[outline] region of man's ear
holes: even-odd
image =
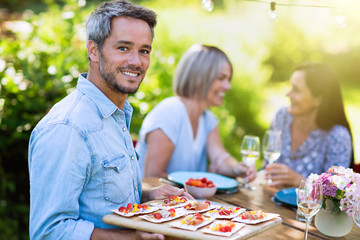
[[[98,46],[94,41],[90,40],[89,39],[87,48],[88,54],[89,59],[93,62],[98,62],[99,60],[99,53]]]

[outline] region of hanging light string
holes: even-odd
[[[284,3],[276,1],[256,0],[242,0],[240,1],[253,2],[262,3],[271,4],[271,2],[276,2],[276,5],[279,6],[299,7],[304,7],[321,8],[339,9],[356,10],[360,10],[360,8],[353,8],[355,7],[348,8],[341,6],[320,5],[309,4],[291,3]]]
[[[273,21],[277,21],[278,19],[278,14],[276,10],[276,2],[272,1],[271,3],[270,1],[270,11],[268,11],[268,15],[270,20]]]
[[[202,4],[203,8],[209,12],[211,12],[213,9],[214,5],[213,0],[202,0]]]
[[[273,1],[257,0],[243,0],[241,1],[254,2],[270,4],[270,11],[268,12],[269,18],[271,21],[276,22],[278,19],[278,14],[275,8],[276,5],[280,6],[295,7],[303,7],[322,8],[335,9],[339,9],[342,11],[346,8],[342,6],[318,5],[308,4],[289,3],[285,3],[277,1],[271,0]],[[347,20],[345,16],[341,13],[336,16],[335,15],[334,22],[336,27],[341,28],[345,28],[347,24]],[[349,8],[352,10],[360,10],[360,8]]]
[[[340,9],[341,13],[336,16],[335,15],[334,22],[337,28],[344,28],[347,24],[347,20],[345,16],[344,16],[342,12],[346,9],[355,10],[360,10],[360,8],[355,8],[353,7],[349,8],[342,6],[319,5],[310,4],[290,3],[286,3],[273,0],[240,0],[246,2],[250,2],[261,3],[270,4],[270,11],[268,11],[268,14],[269,20],[274,22],[278,21],[279,14],[276,10],[276,6],[298,7],[324,8],[333,9]],[[202,0],[202,5],[204,9],[210,12],[214,9],[214,4],[213,0]]]

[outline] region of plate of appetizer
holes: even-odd
[[[216,205],[212,204],[208,201],[200,202],[202,201],[192,201],[183,207],[187,212],[188,213],[198,213],[205,212],[211,210],[215,208],[219,208],[220,206],[221,205]]]
[[[127,217],[131,217],[135,215],[143,214],[147,214],[155,211],[158,210],[158,207],[152,207],[145,204],[141,204],[133,203],[135,204],[130,203],[129,202],[125,208],[125,206],[121,206],[120,208],[116,210],[112,210],[112,212],[121,216]]]
[[[190,201],[187,197],[181,196],[169,196],[169,198],[151,203],[149,204],[152,206],[157,207],[161,209],[166,209],[183,207],[193,200]]]
[[[223,219],[231,219],[236,217],[245,211],[247,210],[245,208],[237,207],[226,206],[222,206],[222,207],[215,209],[207,211],[204,215],[206,216],[218,218]]]
[[[168,209],[160,209],[156,211],[146,215],[142,215],[138,217],[141,218],[147,221],[155,223],[160,223],[172,220],[183,216],[187,214],[185,210],[181,208],[172,208]]]
[[[169,225],[172,227],[188,230],[193,231],[195,231],[201,227],[205,226],[209,224],[215,220],[215,218],[208,217],[204,216],[199,213],[193,213],[195,214],[190,214],[186,216],[182,219],[171,223]]]
[[[269,213],[265,213],[261,210],[257,210],[259,211],[248,211],[243,213],[239,216],[235,218],[232,219],[232,221],[240,222],[246,224],[257,224],[263,222],[272,220],[280,216],[278,215],[280,214]]]
[[[245,224],[236,222],[234,222],[227,220],[216,220],[208,226],[200,230],[200,231],[204,233],[222,236],[226,236],[228,237],[232,235],[238,231],[243,227],[245,226]]]

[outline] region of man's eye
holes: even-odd
[[[127,47],[120,46],[118,49],[122,51],[126,51],[127,49]]]
[[[147,55],[151,53],[150,52],[149,50],[140,50],[140,53],[143,54]]]

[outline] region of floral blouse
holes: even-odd
[[[291,135],[290,128],[292,121],[292,117],[288,112],[286,107],[281,109],[277,112],[276,116],[271,125],[271,129],[276,130],[282,130],[282,150],[281,155],[276,162],[288,165],[292,169],[305,177],[309,176],[312,173],[320,174],[328,170],[332,166],[338,166],[349,167],[352,153],[352,140],[349,131],[343,125],[336,125],[328,131],[318,129],[311,132],[305,142],[293,153],[291,153]]]

